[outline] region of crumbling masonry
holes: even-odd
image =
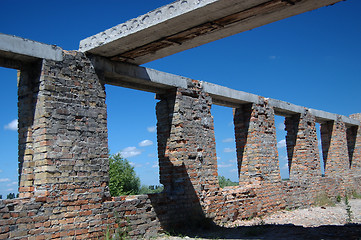
[[[162,229],[170,229],[205,220],[220,224],[243,218],[262,215],[282,209],[308,206],[314,203],[317,196],[323,192],[332,198],[353,191],[361,192],[361,113],[348,117],[332,114],[242,92],[207,83],[110,60],[106,58],[76,51],[71,52],[53,49],[46,56],[9,50],[0,44],[0,65],[20,70],[18,93],[19,119],[19,199],[0,200],[0,239],[96,239],[104,237],[107,228],[112,231],[118,227],[129,226],[132,238],[149,238]],[[159,101],[156,108],[160,181],[164,186],[163,193],[134,196],[111,197],[108,188],[108,167],[107,116],[105,83],[155,92]],[[220,188],[218,182],[213,118],[211,114],[212,103],[234,108],[234,121],[240,186]],[[287,181],[281,181],[274,119],[275,115],[285,116],[286,138],[290,177]],[[321,139],[326,175],[321,174],[320,160],[315,123],[321,123]],[[0,35],[0,40],[4,38],[42,48],[48,47],[11,36]]]

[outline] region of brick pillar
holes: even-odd
[[[357,173],[355,174],[361,176],[361,126],[354,126],[352,127],[348,127],[347,132],[348,145],[350,162],[352,172]],[[350,117],[358,120],[361,121],[361,113],[357,113],[359,114],[354,114],[350,115]]]
[[[321,177],[320,158],[319,156],[315,117],[313,116],[306,110],[304,114],[299,114],[288,117],[285,118],[285,123],[287,134],[286,138],[288,159],[289,171],[290,175],[290,179],[295,181],[303,179],[313,179]]]
[[[274,111],[261,96],[258,104],[250,104],[244,105],[234,110],[234,115],[235,135],[237,151],[239,178],[240,185],[254,184],[258,184],[262,182],[279,182],[281,179],[280,174],[275,126],[274,119]]]
[[[191,80],[188,84],[188,89],[179,89],[164,95],[156,96],[161,100],[157,105],[156,109],[157,115],[157,128],[158,150],[160,173],[160,182],[163,184],[168,195],[177,195],[177,200],[181,209],[177,214],[192,214],[188,208],[196,208],[204,203],[206,197],[217,189],[218,185],[213,118],[210,111],[212,102],[210,96],[202,92],[200,82]]]
[[[29,66],[23,67],[18,75],[18,131],[19,135],[18,146],[19,178],[19,198],[25,198],[32,197],[34,189],[34,169],[35,165],[34,158],[35,154],[34,149],[33,133],[36,127],[34,124],[34,114],[36,107],[39,88],[40,67],[40,63]]]
[[[325,177],[340,177],[342,178],[348,174],[350,165],[348,152],[346,132],[346,127],[344,123],[339,119],[336,121],[329,121],[321,124],[321,131],[322,147],[323,155],[325,166]]]

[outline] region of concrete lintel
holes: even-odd
[[[164,90],[177,87],[183,88],[187,88],[187,78],[172,74],[134,65],[120,62],[111,61],[105,58],[97,56],[91,56],[91,60],[96,71],[103,77],[106,84],[121,86],[130,88],[140,90],[157,93],[162,93]]]
[[[259,101],[259,96],[257,95],[245,92],[232,89],[222,86],[206,82],[202,82],[203,90],[211,95],[214,103],[219,103],[219,105],[227,106],[232,107],[236,107],[242,104],[249,103],[258,103]]]
[[[187,88],[188,84],[192,79],[151,69],[121,62],[112,61],[100,56],[90,56],[91,60],[95,69],[99,75],[104,81],[104,83],[114,85],[151,92],[162,94],[172,88]],[[262,101],[258,95],[236,90],[215,84],[202,81],[201,83],[204,91],[211,96],[214,104],[235,108],[236,108],[243,104],[252,103],[261,103]],[[301,114],[305,112],[307,108],[279,100],[273,99],[267,99],[268,103],[274,108],[276,114],[286,117],[295,114]],[[317,122],[333,121],[337,120],[339,115],[319,110],[312,109],[308,109],[311,114],[315,116]],[[342,115],[341,118],[347,125],[360,125],[360,122],[356,120]]]
[[[305,112],[305,108],[301,106],[296,105],[288,102],[286,102],[279,100],[273,99],[269,99],[268,101],[270,105],[274,108],[276,114],[279,115],[287,117],[288,116],[295,114],[301,114]]]
[[[87,52],[110,58],[114,60],[123,61],[139,65],[161,58],[220,39],[255,28],[302,13],[333,4],[342,0],[222,0],[179,0],[104,31],[81,41],[78,49],[83,52]]]
[[[341,119],[346,125],[351,126],[357,125],[361,125],[360,121],[357,120],[349,117],[332,113],[327,112],[320,110],[313,109],[309,109],[310,113],[316,117],[316,121],[320,122],[320,123],[328,121],[337,121],[339,116]]]
[[[15,36],[0,33],[0,57],[7,60],[7,62],[12,61],[29,63],[27,62],[33,62],[39,59],[46,59],[58,61],[63,61],[63,56],[62,49],[59,47],[42,43],[35,41]],[[8,65],[3,67],[9,67]],[[13,67],[16,68],[16,66]]]

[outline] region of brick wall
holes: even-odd
[[[274,117],[274,111],[265,98],[260,97],[258,103],[241,105],[234,112],[235,133],[239,175],[239,186],[219,188],[218,181],[213,120],[211,113],[212,98],[202,90],[202,82],[189,80],[187,89],[174,89],[157,96],[160,101],[157,105],[157,125],[160,180],[165,187],[163,193],[135,196],[110,197],[108,189],[107,113],[105,102],[105,89],[89,60],[84,54],[76,52],[64,52],[64,62],[47,61],[22,69],[19,81],[19,146],[20,198],[11,200],[0,200],[0,239],[96,239],[104,237],[107,229],[112,233],[118,229],[126,230],[132,238],[149,238],[162,229],[171,229],[189,224],[196,226],[206,219],[221,224],[238,219],[264,214],[288,207],[302,207],[314,203],[315,196],[323,191],[334,197],[349,190],[360,190],[361,180],[361,135],[360,128],[350,128],[341,121],[322,123],[322,141],[326,165],[327,177],[321,177],[314,117],[306,110],[305,114],[286,117],[287,143],[291,180],[282,182],[280,175]],[[360,113],[352,116],[360,120]]]

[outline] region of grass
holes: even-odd
[[[326,193],[327,192],[323,192],[321,193],[316,196],[315,203],[316,206],[321,206],[319,207],[326,206],[335,206],[335,202],[333,201],[332,200]]]

